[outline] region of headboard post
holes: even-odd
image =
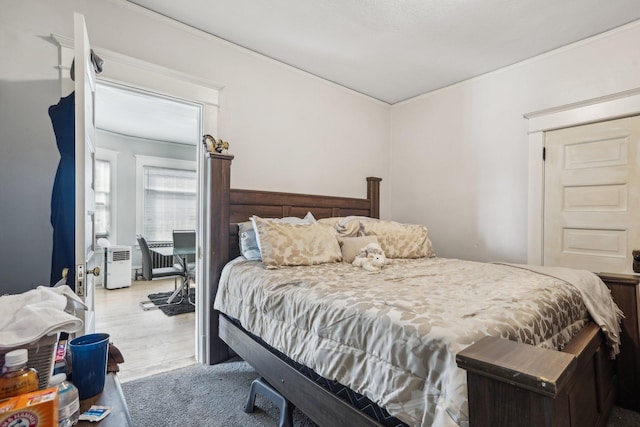
[[[233,156],[214,153],[208,153],[206,177],[206,182],[208,191],[207,210],[209,227],[205,238],[204,247],[210,249],[205,255],[208,259],[208,267],[204,274],[206,284],[209,288],[208,297],[205,307],[211,308],[217,292],[218,284],[222,270],[229,259],[229,225],[230,167]],[[219,337],[219,312],[214,310],[206,310],[210,313],[209,322],[211,339],[209,343],[208,360],[211,365],[227,360],[229,356],[229,348]]]
[[[380,183],[383,178],[375,177],[367,177],[367,197],[371,203],[371,217],[376,218],[380,218]]]

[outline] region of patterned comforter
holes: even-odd
[[[214,308],[240,321],[243,327],[294,360],[311,368],[326,378],[333,379],[368,397],[395,417],[412,426],[468,426],[466,372],[456,367],[455,354],[486,335],[497,336],[552,349],[561,349],[588,321],[589,315],[579,289],[563,280],[513,266],[439,258],[424,258],[416,260],[395,260],[378,273],[368,272],[345,262],[268,270],[258,261],[247,261],[241,257],[227,264],[223,272]]]

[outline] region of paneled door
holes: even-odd
[[[75,286],[76,292],[85,302],[87,309],[78,313],[84,322],[84,329],[76,334],[81,335],[95,332],[94,288],[93,277],[98,272],[93,270],[96,257],[94,251],[95,234],[94,227],[95,197],[94,174],[95,166],[95,118],[94,113],[96,81],[95,70],[90,57],[91,51],[84,16],[74,12],[74,16],[75,118],[75,257],[76,262],[75,271]]]
[[[640,138],[640,116],[620,119],[546,132],[545,141],[544,265],[573,267],[597,272],[632,273],[632,249],[640,249],[640,187],[638,142]]]

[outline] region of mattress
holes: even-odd
[[[232,261],[224,268],[213,308],[239,321],[242,327],[296,362],[309,367],[323,377],[336,381],[369,398],[393,416],[411,426],[468,426],[466,375],[455,363],[456,353],[484,336],[491,335],[552,349],[561,349],[590,319],[580,289],[564,280],[510,265],[492,264],[441,258],[424,258],[416,260],[394,260],[379,273],[366,271],[346,263],[336,263],[268,270],[258,261],[248,261],[241,257]]]

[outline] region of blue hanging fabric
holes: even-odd
[[[74,92],[67,96],[62,98],[57,104],[50,106],[48,112],[51,119],[59,151],[61,156],[54,181],[51,202],[51,222],[53,229],[53,245],[51,269],[51,286],[57,283],[62,277],[63,268],[68,268],[68,272],[66,284],[75,290],[74,280],[75,260],[75,115],[74,107],[75,103]]]

